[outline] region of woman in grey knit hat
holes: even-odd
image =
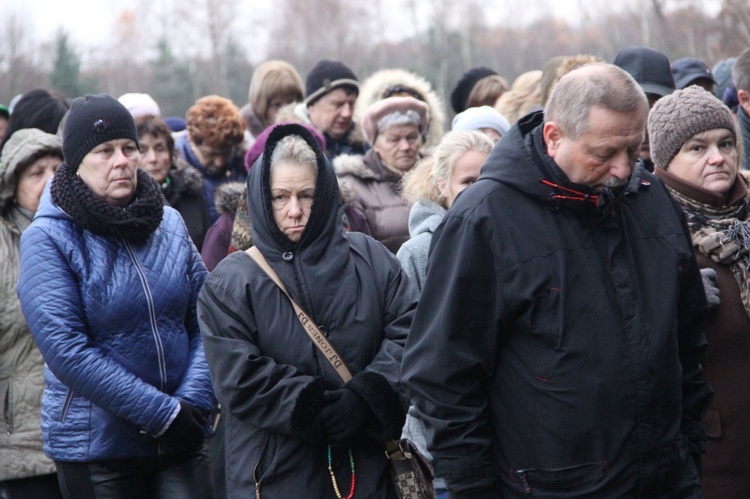
[[[702,481],[705,497],[750,497],[750,462],[747,458],[747,450],[750,446],[750,427],[747,423],[747,415],[750,411],[750,281],[750,203],[748,197],[748,182],[738,170],[740,152],[735,119],[730,110],[710,93],[695,85],[661,98],[651,110],[647,122],[656,174],[665,184],[685,212],[697,260],[702,270],[708,299],[713,308],[706,330],[708,344],[702,361],[706,378],[715,391],[715,397],[704,418],[707,439]]]

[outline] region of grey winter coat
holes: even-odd
[[[404,243],[398,251],[397,256],[403,269],[421,292],[425,278],[425,274],[431,240],[433,234],[446,212],[444,208],[433,202],[421,199],[412,206],[409,217],[409,229],[410,239]]]
[[[409,237],[408,223],[410,204],[400,196],[398,186],[401,178],[385,168],[376,152],[372,148],[363,156],[344,155],[336,158],[333,162],[334,168],[343,185],[355,194],[353,206],[364,214],[374,238],[382,243],[395,254],[401,246]]]
[[[20,267],[20,236],[30,224],[33,214],[12,203],[19,172],[19,166],[23,166],[38,153],[45,151],[53,152],[61,156],[61,143],[59,137],[34,129],[23,129],[14,133],[13,138],[6,143],[0,163],[0,260],[0,425],[0,481],[26,478],[55,473],[54,463],[44,455],[42,448],[42,436],[40,419],[42,394],[44,387],[43,369],[44,362],[25,321],[16,292],[16,288]]]
[[[399,436],[406,411],[406,400],[399,379],[401,355],[416,304],[417,292],[401,270],[397,259],[377,242],[361,233],[344,233],[336,179],[330,165],[313,136],[300,125],[282,125],[270,134],[261,167],[252,168],[248,182],[248,206],[254,242],[294,298],[320,327],[355,376],[345,386],[363,398],[374,415],[351,444],[356,470],[356,498],[393,498],[387,475],[387,462],[382,445],[385,440]],[[326,459],[327,439],[317,419],[324,390],[342,386],[341,378],[302,328],[288,299],[245,252],[232,253],[213,270],[199,297],[199,319],[216,394],[226,413],[227,492],[229,498],[252,498],[258,489],[262,498],[334,497]],[[294,244],[276,227],[271,207],[268,154],[283,135],[297,133],[317,152],[319,170],[310,218],[300,240]],[[350,471],[346,449],[333,449],[333,466],[343,494],[348,493]]]

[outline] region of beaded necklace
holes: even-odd
[[[348,451],[351,473],[351,482],[349,495],[344,498],[341,494],[332,466],[332,452],[331,445],[328,445],[327,449],[328,467],[334,489],[337,499],[352,499],[354,495],[356,483],[356,479],[355,466],[352,451],[350,448]]]

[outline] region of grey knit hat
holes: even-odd
[[[726,129],[731,131],[736,139],[737,131],[734,117],[731,111],[719,100],[701,87],[695,85],[677,91],[658,100],[650,111],[648,118],[648,131],[650,139],[651,156],[655,166],[659,168],[666,169],[685,142],[695,135],[707,131],[715,129]]]

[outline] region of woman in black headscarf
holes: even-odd
[[[302,309],[312,318],[355,377],[344,385],[335,369],[307,335],[285,294],[246,253],[233,253],[223,260],[211,274],[199,297],[199,319],[215,390],[226,415],[227,496],[248,497],[259,491],[262,497],[351,497],[352,493],[369,497],[393,497],[383,443],[399,436],[407,405],[399,383],[400,359],[416,301],[416,290],[400,269],[399,261],[382,245],[361,233],[344,233],[336,178],[316,139],[303,126],[292,124],[275,127],[248,180],[248,206],[254,243]]]

